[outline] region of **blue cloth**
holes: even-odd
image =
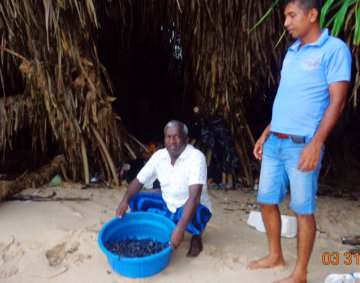
[[[315,213],[316,207],[316,195],[318,187],[318,177],[321,166],[321,161],[325,147],[323,147],[320,161],[316,170],[308,172],[303,172],[297,169],[302,150],[310,142],[310,138],[305,138],[305,143],[299,144],[293,142],[290,138],[286,139],[281,139],[271,134],[268,138],[264,145],[264,149],[262,159],[258,197],[258,202],[265,204],[280,204],[284,199],[290,184],[290,192],[291,198],[290,207],[295,213],[303,215],[311,214]]]
[[[345,43],[337,38],[330,36],[326,28],[316,43],[303,45],[299,50],[300,40],[298,40],[289,48],[284,60],[281,75],[281,79],[280,83],[273,107],[271,126],[271,131],[295,135],[312,137],[316,131],[327,108],[330,102],[329,89],[329,85],[336,82],[345,81],[350,81],[351,71],[351,52]]]
[[[137,193],[129,202],[129,204],[131,211],[142,211],[146,212],[159,214],[165,216],[171,220],[176,224],[180,221],[183,211],[183,207],[178,208],[174,214],[168,209],[166,204],[161,195],[162,194],[150,193]],[[186,230],[190,233],[196,235],[200,235],[204,230],[206,226],[212,215],[209,209],[205,205],[200,204],[193,218],[188,225]]]

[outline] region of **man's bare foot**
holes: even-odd
[[[188,253],[187,252],[187,257],[194,257],[198,256],[203,249],[202,240],[200,234],[199,236],[193,235],[191,239],[190,247]]]
[[[291,275],[291,276],[282,280],[277,281],[274,283],[306,283],[307,281],[306,277],[304,278],[298,278],[293,275]]]
[[[266,256],[266,257],[260,259],[255,261],[250,262],[247,267],[249,269],[271,268],[280,267],[285,267],[285,262],[283,256],[275,257]]]

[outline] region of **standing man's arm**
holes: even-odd
[[[265,129],[260,137],[257,141],[254,147],[253,153],[256,159],[261,160],[262,158],[263,149],[263,145],[265,142],[267,138],[270,134],[271,122]]]
[[[319,127],[312,139],[310,143],[306,146],[302,152],[298,166],[298,169],[304,171],[310,171],[315,170],[317,166],[320,159],[323,144],[334,127],[345,105],[349,82],[345,81],[341,81],[329,85],[330,100],[330,104],[325,112]]]
[[[202,184],[197,184],[193,185],[189,185],[189,197],[185,203],[184,206],[182,215],[180,220],[172,233],[171,238],[171,244],[174,249],[176,249],[181,243],[183,241],[185,232],[188,225],[192,219],[195,214],[198,207],[200,203],[201,194],[202,190]]]
[[[143,185],[143,183],[142,185],[136,177],[130,184],[118,207],[116,211],[116,215],[120,218],[122,218],[128,208],[128,203],[134,195],[138,193],[139,192]]]

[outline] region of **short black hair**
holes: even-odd
[[[314,8],[318,11],[319,17],[317,18],[320,18],[321,11],[322,7],[322,3],[321,0],[283,0],[283,7],[285,7],[290,3],[298,3],[299,5],[303,10],[308,12],[309,11]]]

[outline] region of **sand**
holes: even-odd
[[[204,251],[196,258],[187,258],[186,253],[188,249],[190,236],[186,235],[184,242],[172,255],[169,266],[159,274],[145,279],[130,279],[117,274],[110,267],[105,256],[99,248],[97,241],[98,233],[103,225],[114,217],[115,209],[124,192],[124,189],[78,189],[76,185],[67,184],[66,186],[37,189],[26,189],[22,194],[50,195],[55,191],[57,196],[90,198],[86,201],[50,201],[46,202],[26,201],[9,201],[0,203],[0,282],[28,283],[63,282],[71,283],[90,282],[114,283],[121,282],[157,282],[161,283],[178,282],[256,282],[271,282],[288,276],[294,267],[296,260],[296,239],[281,238],[287,266],[284,270],[247,270],[246,266],[251,261],[265,255],[268,249],[266,235],[247,225],[249,212],[258,208],[256,204],[256,192],[252,190],[209,191],[213,204],[214,214],[204,235]],[[354,256],[351,264],[347,265],[344,253],[354,247],[341,244],[341,236],[360,235],[360,201],[322,197],[318,197],[318,209],[316,213],[318,228],[314,249],[309,267],[309,282],[315,283],[324,282],[325,277],[331,273],[344,273],[360,271],[360,264]],[[339,253],[339,263],[325,265],[322,261],[322,255],[327,252]],[[281,208],[282,214],[290,215],[288,198]]]

